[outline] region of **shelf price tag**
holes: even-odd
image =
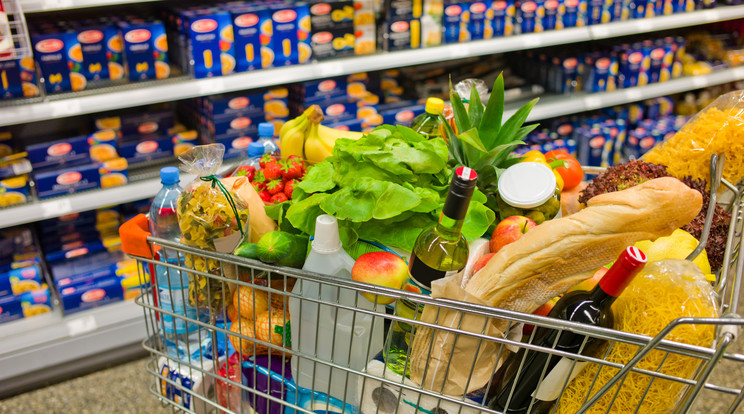
[[[93,315],[90,315],[70,320],[66,322],[68,333],[70,337],[76,336],[96,330],[98,326],[95,318]]]
[[[610,30],[606,27],[602,25],[597,25],[595,26],[591,26],[590,28],[592,36],[593,39],[597,39],[606,38],[610,36]]]
[[[635,25],[638,32],[646,32],[651,31],[654,29],[653,24],[649,19],[641,19],[637,21]]]
[[[584,105],[586,110],[593,110],[602,107],[602,99],[598,97],[592,96],[588,96],[584,98]]]
[[[60,216],[72,212],[72,207],[71,203],[69,199],[64,198],[57,200],[49,201],[41,203],[42,217],[45,218],[59,217]]]

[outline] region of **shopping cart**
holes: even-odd
[[[575,323],[468,303],[431,297],[272,265],[227,254],[207,251],[149,236],[146,216],[138,216],[122,226],[123,250],[143,263],[142,271],[154,275],[151,286],[144,285],[136,303],[144,308],[148,337],[142,345],[151,353],[146,370],[153,376],[150,391],[172,409],[193,412],[281,414],[328,412],[351,414],[416,414],[499,413],[487,404],[494,391],[491,382],[465,395],[446,395],[444,386],[426,388],[394,372],[385,363],[380,349],[374,345],[382,339],[386,348],[390,327],[398,322],[415,330],[428,328],[477,343],[475,353],[487,348],[495,352],[495,361],[520,348],[566,357],[572,366],[585,362],[596,371],[588,391],[579,403],[581,413],[628,402],[620,391],[631,379],[644,385],[633,397],[631,409],[614,408],[614,412],[654,412],[655,406],[646,404],[663,392],[675,403],[660,412],[688,412],[702,390],[713,394],[722,408],[716,412],[735,412],[744,398],[744,385],[739,377],[733,385],[713,379],[712,372],[744,363],[744,355],[728,351],[744,322],[737,314],[744,265],[739,242],[744,226],[744,184],[735,186],[719,178],[723,159],[712,158],[712,203],[716,203],[716,190],[722,184],[734,195],[729,202],[718,202],[732,213],[723,266],[716,276],[715,289],[720,296],[719,318],[678,318],[653,337]],[[508,322],[503,336],[476,331],[442,326],[398,316],[383,306],[372,306],[359,292],[409,301],[419,310],[428,305],[486,320],[493,317]],[[604,341],[604,354],[592,357],[573,354],[534,344],[536,329],[522,339],[522,325],[532,325],[585,336],[584,344],[593,339]],[[207,302],[221,302],[203,314],[187,316],[161,305],[159,289],[189,279],[194,286],[207,287]],[[714,326],[716,339],[712,347],[695,346],[669,340],[671,332],[683,326]],[[347,338],[349,333],[335,330],[338,320],[351,316],[353,321],[371,321],[377,328],[360,343],[340,344],[337,338]],[[165,337],[164,321],[169,317],[195,330],[199,338],[179,348]],[[304,333],[298,325],[307,314],[326,330],[331,325],[332,338],[315,336],[314,352],[300,351]],[[292,293],[297,284],[311,285],[320,290],[329,289],[340,297],[346,292],[353,292],[352,300],[330,300]],[[624,363],[605,360],[613,349],[630,346],[632,358]],[[219,263],[219,272],[209,273],[185,265],[201,259]],[[471,367],[442,366],[446,374],[466,372],[484,374],[476,359]],[[241,290],[251,293],[237,302],[238,309],[230,309],[234,290]],[[668,370],[667,365],[681,362],[688,368],[684,374]],[[297,361],[301,378],[292,378],[292,357]],[[288,313],[289,303],[299,304],[299,315]],[[560,412],[562,393],[557,402],[548,412]],[[465,376],[463,387],[472,390],[471,375]],[[704,232],[706,236],[713,215],[709,213]],[[598,380],[601,371],[610,373],[604,381]],[[497,372],[495,364],[486,375],[492,377]],[[598,173],[602,169],[586,168],[586,173]],[[188,300],[187,290],[181,290],[182,300]],[[565,390],[568,378],[556,389]],[[236,347],[235,355],[230,355],[230,344]],[[290,337],[289,332],[300,332],[299,337]],[[254,319],[235,317],[244,313]],[[321,382],[313,382],[313,378],[326,378]],[[160,251],[160,261],[153,253]]]

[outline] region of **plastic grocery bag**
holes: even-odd
[[[667,171],[678,179],[687,176],[704,179],[709,183],[711,182],[709,169],[711,154],[722,154],[726,155],[723,177],[734,184],[744,177],[744,159],[740,156],[744,151],[744,90],[739,90],[722,95],[688,121],[679,132],[665,142],[656,146],[642,157],[644,161],[667,166]]]
[[[241,240],[244,234],[249,234],[249,211],[247,207],[237,195],[226,188],[214,174],[221,165],[224,152],[224,144],[209,144],[189,149],[178,157],[183,164],[182,169],[191,174],[195,174],[197,178],[185,187],[178,201],[178,214],[179,224],[182,234],[182,243],[205,250],[231,253]],[[192,273],[189,282],[189,300],[193,306],[206,307],[216,311],[223,307],[225,296],[230,293],[223,291],[224,284],[220,280]],[[195,270],[236,279],[235,267],[230,265],[222,266],[218,260],[208,259],[203,256],[185,254],[185,264]]]

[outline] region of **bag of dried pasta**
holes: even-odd
[[[221,165],[225,149],[223,144],[210,144],[191,148],[178,157],[183,164],[182,169],[188,173],[196,175],[195,179],[184,188],[178,202],[178,218],[182,236],[182,243],[204,250],[231,253],[243,238],[243,234],[249,234],[249,210],[237,195],[226,188],[215,174]],[[218,279],[190,272],[189,291],[189,301],[194,306],[220,310],[229,294],[226,283]],[[237,277],[234,266],[196,254],[185,254],[185,261],[187,266],[197,271],[234,279]]]
[[[698,179],[703,178],[710,184],[709,168],[711,154],[725,154],[723,177],[734,184],[744,177],[744,159],[741,155],[744,151],[744,89],[722,95],[692,118],[672,137],[665,142],[655,147],[641,158],[645,161],[651,163],[665,165],[670,174],[681,179],[686,175]]]

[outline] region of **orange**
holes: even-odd
[[[290,321],[290,314],[284,310],[273,308],[271,309],[259,314],[256,318],[255,322],[256,336],[258,339],[276,345],[283,345],[285,335],[289,336],[288,327],[284,325]]]
[[[264,354],[268,351],[265,346],[257,344],[253,341],[241,338],[234,334],[241,334],[249,338],[256,338],[253,327],[255,322],[244,318],[240,318],[231,324],[230,331],[233,334],[229,335],[229,339],[234,348],[241,353],[243,359],[253,355]]]
[[[222,74],[224,75],[232,73],[234,71],[236,64],[235,58],[229,54],[225,53],[221,53],[220,56],[222,68]]]
[[[35,97],[39,95],[39,89],[35,84],[28,82],[22,82],[22,86],[24,97]]]
[[[80,44],[76,44],[71,48],[69,49],[68,54],[69,59],[70,59],[76,62],[82,62],[83,58],[82,49]]]
[[[170,73],[170,67],[168,63],[160,61],[156,61],[155,64],[156,79],[164,79],[169,77]]]
[[[70,77],[72,89],[73,91],[77,91],[84,90],[87,84],[87,80],[82,74],[75,72],[70,72]]]
[[[266,291],[256,290],[250,287],[241,285],[235,292],[233,296],[233,305],[242,318],[252,320],[257,315],[269,309],[269,299]]]
[[[156,49],[163,52],[167,52],[168,50],[168,44],[166,34],[162,34],[156,38],[154,42],[154,45]]]
[[[124,74],[124,70],[123,66],[115,62],[108,62],[108,66],[110,79],[115,80],[123,78]]]
[[[117,35],[112,37],[108,40],[108,41],[107,45],[108,49],[112,51],[112,52],[119,53],[123,50],[123,44],[121,36]],[[156,47],[158,46],[156,41]],[[167,49],[167,43],[166,45],[166,51]]]

